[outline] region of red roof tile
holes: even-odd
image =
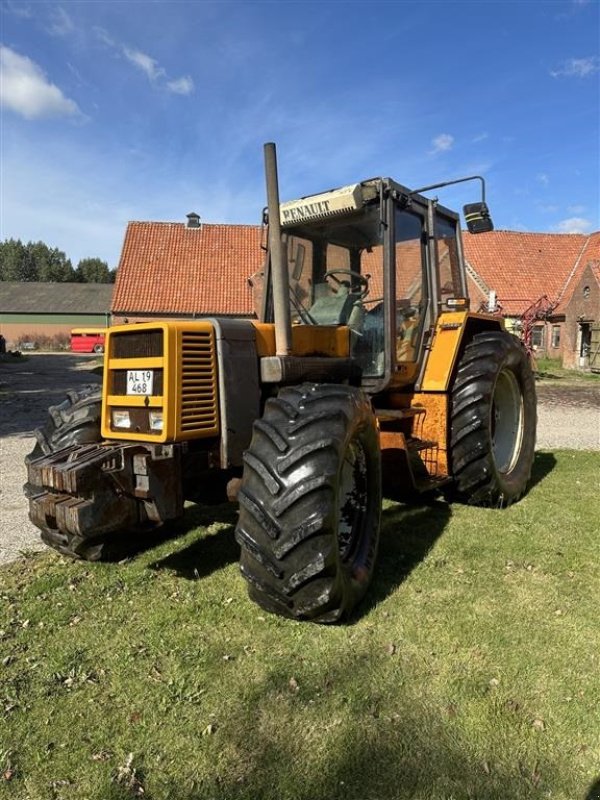
[[[592,236],[581,234],[557,234],[496,231],[491,233],[475,235],[463,233],[465,256],[471,266],[491,289],[495,290],[504,314],[520,314],[530,305],[545,294],[552,301],[558,300],[570,276],[576,268],[578,261]]]
[[[112,311],[119,314],[210,314],[247,315],[253,313],[252,291],[247,279],[263,265],[264,253],[260,247],[260,226],[204,224],[199,228],[188,228],[184,223],[130,222],[127,228],[114,289]]]

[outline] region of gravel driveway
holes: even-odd
[[[34,430],[46,422],[48,407],[64,400],[66,391],[92,384],[101,384],[101,377],[89,372],[98,362],[98,356],[78,355],[70,354],[31,354],[25,360],[0,362],[0,563],[13,560],[19,556],[20,551],[43,548],[38,529],[28,520],[28,505],[21,489],[26,480],[25,456],[35,445]]]
[[[37,529],[28,520],[27,503],[21,489],[26,477],[24,458],[34,445],[33,430],[46,422],[48,406],[62,401],[67,390],[101,382],[101,378],[90,372],[98,357],[72,354],[31,354],[25,361],[12,362],[0,361],[0,487],[0,563],[17,559],[21,551],[42,548]],[[548,450],[566,448],[600,450],[600,383],[593,384],[582,382],[576,386],[551,383],[538,385],[538,449]]]

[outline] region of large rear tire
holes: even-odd
[[[26,463],[41,457],[75,445],[88,444],[100,441],[101,393],[99,387],[89,386],[77,392],[69,392],[65,401],[58,405],[50,407],[47,424],[35,432],[37,441],[33,450],[26,458]],[[65,556],[91,561],[97,561],[107,556],[111,536],[84,538],[48,526],[40,527],[42,541]],[[34,497],[44,492],[44,487],[27,483],[24,488],[25,492],[31,503]]]
[[[373,575],[378,546],[381,508],[381,464],[376,420],[368,400],[360,390],[340,385],[306,384],[281,390],[277,398],[267,401],[262,419],[255,423],[251,444],[244,457],[245,465],[239,496],[240,514],[235,536],[241,547],[241,573],[248,582],[250,597],[264,609],[284,616],[324,623],[337,621],[348,615],[364,595]]]
[[[450,463],[458,498],[475,505],[488,506],[506,506],[518,500],[525,491],[530,478],[534,458],[536,431],[536,399],[534,378],[525,350],[517,338],[503,331],[490,331],[475,335],[462,354],[452,391],[451,411]]]

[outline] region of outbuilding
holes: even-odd
[[[67,342],[72,328],[91,326],[106,327],[110,322],[110,312],[113,288],[113,284],[25,282],[0,282],[0,333],[4,336],[8,349],[16,349],[26,342],[33,346],[47,344],[56,346]]]

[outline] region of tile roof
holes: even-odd
[[[465,258],[475,271],[491,289],[495,290],[504,314],[520,314],[530,305],[545,294],[552,301],[559,299],[570,276],[576,273],[579,265],[585,261],[584,254],[592,239],[600,234],[566,234],[528,233],[509,231],[495,231],[490,233],[474,235],[467,233],[463,234]]]
[[[0,283],[0,312],[9,313],[37,313],[74,314],[105,314],[110,312],[113,284],[80,283],[60,282],[55,283],[43,282],[4,282]]]
[[[591,265],[593,275],[600,283],[600,231],[589,235],[580,256],[574,266],[560,294],[558,310],[564,309],[571,299],[584,272],[587,266]]]
[[[112,311],[119,314],[214,314],[247,315],[254,312],[252,289],[247,279],[263,268],[264,254],[261,248],[261,227],[251,225],[204,224],[198,229],[187,227],[184,223],[130,222],[127,228],[113,296]],[[600,262],[600,233],[577,234],[528,233],[502,230],[478,235],[463,233],[465,257],[471,272],[469,283],[476,309],[478,300],[486,299],[487,288],[495,290],[504,315],[518,315],[545,294],[552,301],[558,301],[557,312],[565,308],[588,262]],[[366,270],[372,272],[372,297],[379,282],[376,265],[369,263]]]
[[[157,313],[247,315],[253,313],[252,291],[247,279],[263,265],[264,256],[260,246],[261,230],[259,226],[245,225],[203,224],[200,228],[188,228],[184,223],[130,222],[127,229],[117,274],[112,306],[113,313],[126,314],[142,313],[151,314]]]

